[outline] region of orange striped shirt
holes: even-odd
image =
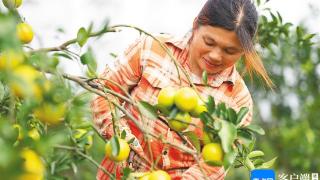
[[[188,80],[180,70],[179,76],[175,65],[169,56],[152,37],[143,36],[134,43],[119,57],[114,65],[106,67],[105,71],[100,76],[99,83],[118,92],[123,94],[120,89],[104,79],[111,80],[121,85],[132,97],[135,101],[147,101],[151,104],[156,104],[159,91],[163,88],[168,86],[177,87],[189,86]],[[146,140],[143,134],[130,119],[126,117],[122,117],[119,123],[120,131],[125,130],[127,135],[126,140],[135,139],[130,145],[131,151],[128,162],[117,164],[111,161],[106,157],[101,164],[110,172],[115,173],[121,177],[121,170],[125,167],[130,167],[136,172],[144,172],[150,170],[153,162],[157,161],[156,168],[167,171],[173,179],[204,179],[204,176],[200,170],[199,166],[191,155],[167,144],[163,144],[161,140],[153,139],[149,140],[151,147],[151,155],[148,148]],[[227,69],[218,74],[208,76],[208,85],[204,85],[201,78],[191,72],[188,60],[188,41],[191,35],[187,35],[182,38],[177,38],[167,35],[159,35],[158,38],[167,45],[175,57],[182,66],[190,75],[192,81],[201,95],[205,98],[210,95],[215,98],[216,103],[225,102],[227,106],[234,108],[238,112],[242,106],[249,107],[249,112],[241,123],[244,125],[250,124],[252,117],[252,101],[251,96],[242,78],[239,74],[234,66]],[[101,134],[107,139],[111,138],[113,134],[113,130],[111,118],[111,109],[105,98],[97,96],[91,103],[95,125]],[[183,144],[183,142],[176,132],[171,130],[164,121],[144,119],[143,126],[156,135],[162,135],[168,142],[179,144]],[[225,173],[223,168],[219,167],[211,167],[202,162],[200,163],[209,179],[224,179]],[[202,125],[200,119],[194,117],[191,122],[200,126],[189,126],[187,131],[194,131],[201,139],[202,133]],[[138,111],[128,103],[124,103],[125,108],[139,120]],[[99,170],[97,175],[97,179],[109,179],[103,171]]]

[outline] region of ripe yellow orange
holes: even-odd
[[[28,149],[24,149],[21,153],[21,156],[24,160],[23,166],[26,173],[19,177],[20,180],[32,180],[29,178],[32,178],[34,180],[42,180],[44,176],[44,169],[45,171],[44,165],[41,159],[37,154],[37,153],[32,150]]]
[[[4,0],[2,1],[5,7],[9,9],[12,9],[20,7],[22,3],[22,0]]]
[[[196,106],[198,102],[198,97],[196,93],[192,88],[188,87],[182,87],[184,88],[180,88],[176,93],[174,99],[175,104],[181,111],[188,112],[192,111]]]
[[[150,174],[149,179],[150,180],[171,180],[171,179],[170,175],[166,172],[162,170],[156,170],[158,171],[154,171]]]
[[[196,106],[190,113],[190,115],[192,115],[194,117],[199,117],[202,112],[207,112],[207,109],[204,102],[199,98],[197,101],[197,105]]]
[[[74,136],[76,140],[78,140],[82,138],[88,131],[85,129],[76,129],[76,132]],[[87,141],[86,139],[85,149],[88,149],[86,150],[90,149],[93,143],[93,139],[92,135],[87,135]]]
[[[105,146],[105,150],[106,156],[112,160],[112,161],[119,162],[126,160],[128,157],[130,152],[130,148],[127,142],[123,139],[118,138],[120,147],[119,150],[119,152],[117,156],[112,155],[112,148],[110,140]]]
[[[7,69],[7,70],[11,70],[19,65],[24,61],[24,57],[23,57],[22,53],[17,52],[13,50],[6,50],[8,51],[3,51],[0,55],[0,70]]]
[[[176,116],[175,118],[171,119],[168,120],[169,127],[174,130],[178,132],[180,132],[186,129],[189,126],[188,122],[189,124],[192,120],[189,114],[190,113],[184,112],[179,112]]]
[[[173,106],[174,103],[174,99],[176,90],[172,87],[168,87],[161,89],[158,95],[158,106],[163,108],[167,108],[168,109]]]
[[[34,113],[35,117],[39,119],[41,121],[50,125],[54,125],[58,124],[63,121],[64,116],[66,111],[66,106],[64,103],[56,104],[47,103],[43,103],[42,105],[34,109]]]
[[[31,66],[27,65],[22,65],[15,68],[12,72],[12,79],[9,83],[9,86],[14,95],[24,98],[25,97],[34,97],[38,100],[42,98],[42,95],[41,88],[37,85],[36,80],[40,78],[41,78],[41,74]]]
[[[34,34],[34,33],[31,26],[29,24],[25,23],[19,23],[16,28],[17,34],[18,39],[23,43],[30,43],[32,41]]]
[[[223,158],[224,154],[221,145],[218,143],[209,143],[204,146],[202,150],[202,156],[204,161],[210,161],[219,163],[223,163]]]

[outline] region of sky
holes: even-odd
[[[94,29],[98,30],[105,21],[109,19],[111,25],[120,24],[128,24],[137,26],[149,32],[156,33],[164,32],[179,36],[183,35],[191,28],[193,20],[207,0],[109,0],[23,0],[23,4],[19,9],[20,14],[24,17],[26,22],[30,24],[33,28],[36,36],[30,46],[34,48],[56,46],[70,39],[76,37],[77,32],[80,27],[87,27],[92,21],[94,25]],[[296,24],[303,22],[309,26],[311,32],[320,32],[320,17],[319,13],[320,9],[320,0],[271,0],[259,9],[260,14],[264,12],[260,9],[269,7],[274,10],[280,12],[285,22],[292,22]],[[87,46],[81,49],[76,47],[74,51],[78,53],[83,53],[88,46],[91,46],[96,55],[98,63],[98,72],[102,71],[105,64],[112,63],[114,59],[109,55],[111,52],[117,54],[121,53],[126,47],[138,37],[138,33],[133,30],[125,29],[121,32],[108,34],[97,40],[95,39],[90,40]],[[66,60],[61,62],[61,67],[69,73],[78,75],[83,73],[83,68],[78,68],[73,65],[79,65],[79,62],[71,62]],[[64,29],[64,33],[57,31],[58,28]]]

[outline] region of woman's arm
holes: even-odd
[[[140,55],[143,47],[143,39],[141,38],[134,43],[120,56],[116,60],[114,66],[107,66],[104,71],[99,77],[98,83],[105,87],[123,95],[130,92],[130,90],[136,86],[140,79],[142,72],[141,63],[141,59]],[[111,119],[112,119],[111,111],[114,109],[110,103],[103,97],[99,96],[96,96],[91,103],[91,107],[93,115],[93,121],[100,134],[108,139],[113,136],[113,127]],[[112,95],[108,94],[108,100],[115,100],[122,104],[123,101],[117,98]],[[116,83],[122,87],[120,88],[114,84],[112,82]],[[119,123],[125,125],[125,122],[121,122]],[[122,92],[121,88],[125,91],[127,92]]]
[[[223,180],[225,176],[225,172],[223,167],[214,166],[210,166],[205,163],[201,160],[200,161],[200,166],[202,167],[203,173],[201,170],[199,166],[199,164],[195,164],[192,166],[182,174],[182,180],[193,180],[206,179],[219,180]],[[205,178],[203,172],[204,172],[207,178]]]

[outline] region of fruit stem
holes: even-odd
[[[111,178],[115,178],[113,174],[109,173],[106,169],[97,162],[90,156],[87,155],[83,153],[77,148],[69,146],[63,145],[54,145],[54,148],[62,149],[76,152],[78,154],[88,160],[98,168],[102,170],[105,173]]]

